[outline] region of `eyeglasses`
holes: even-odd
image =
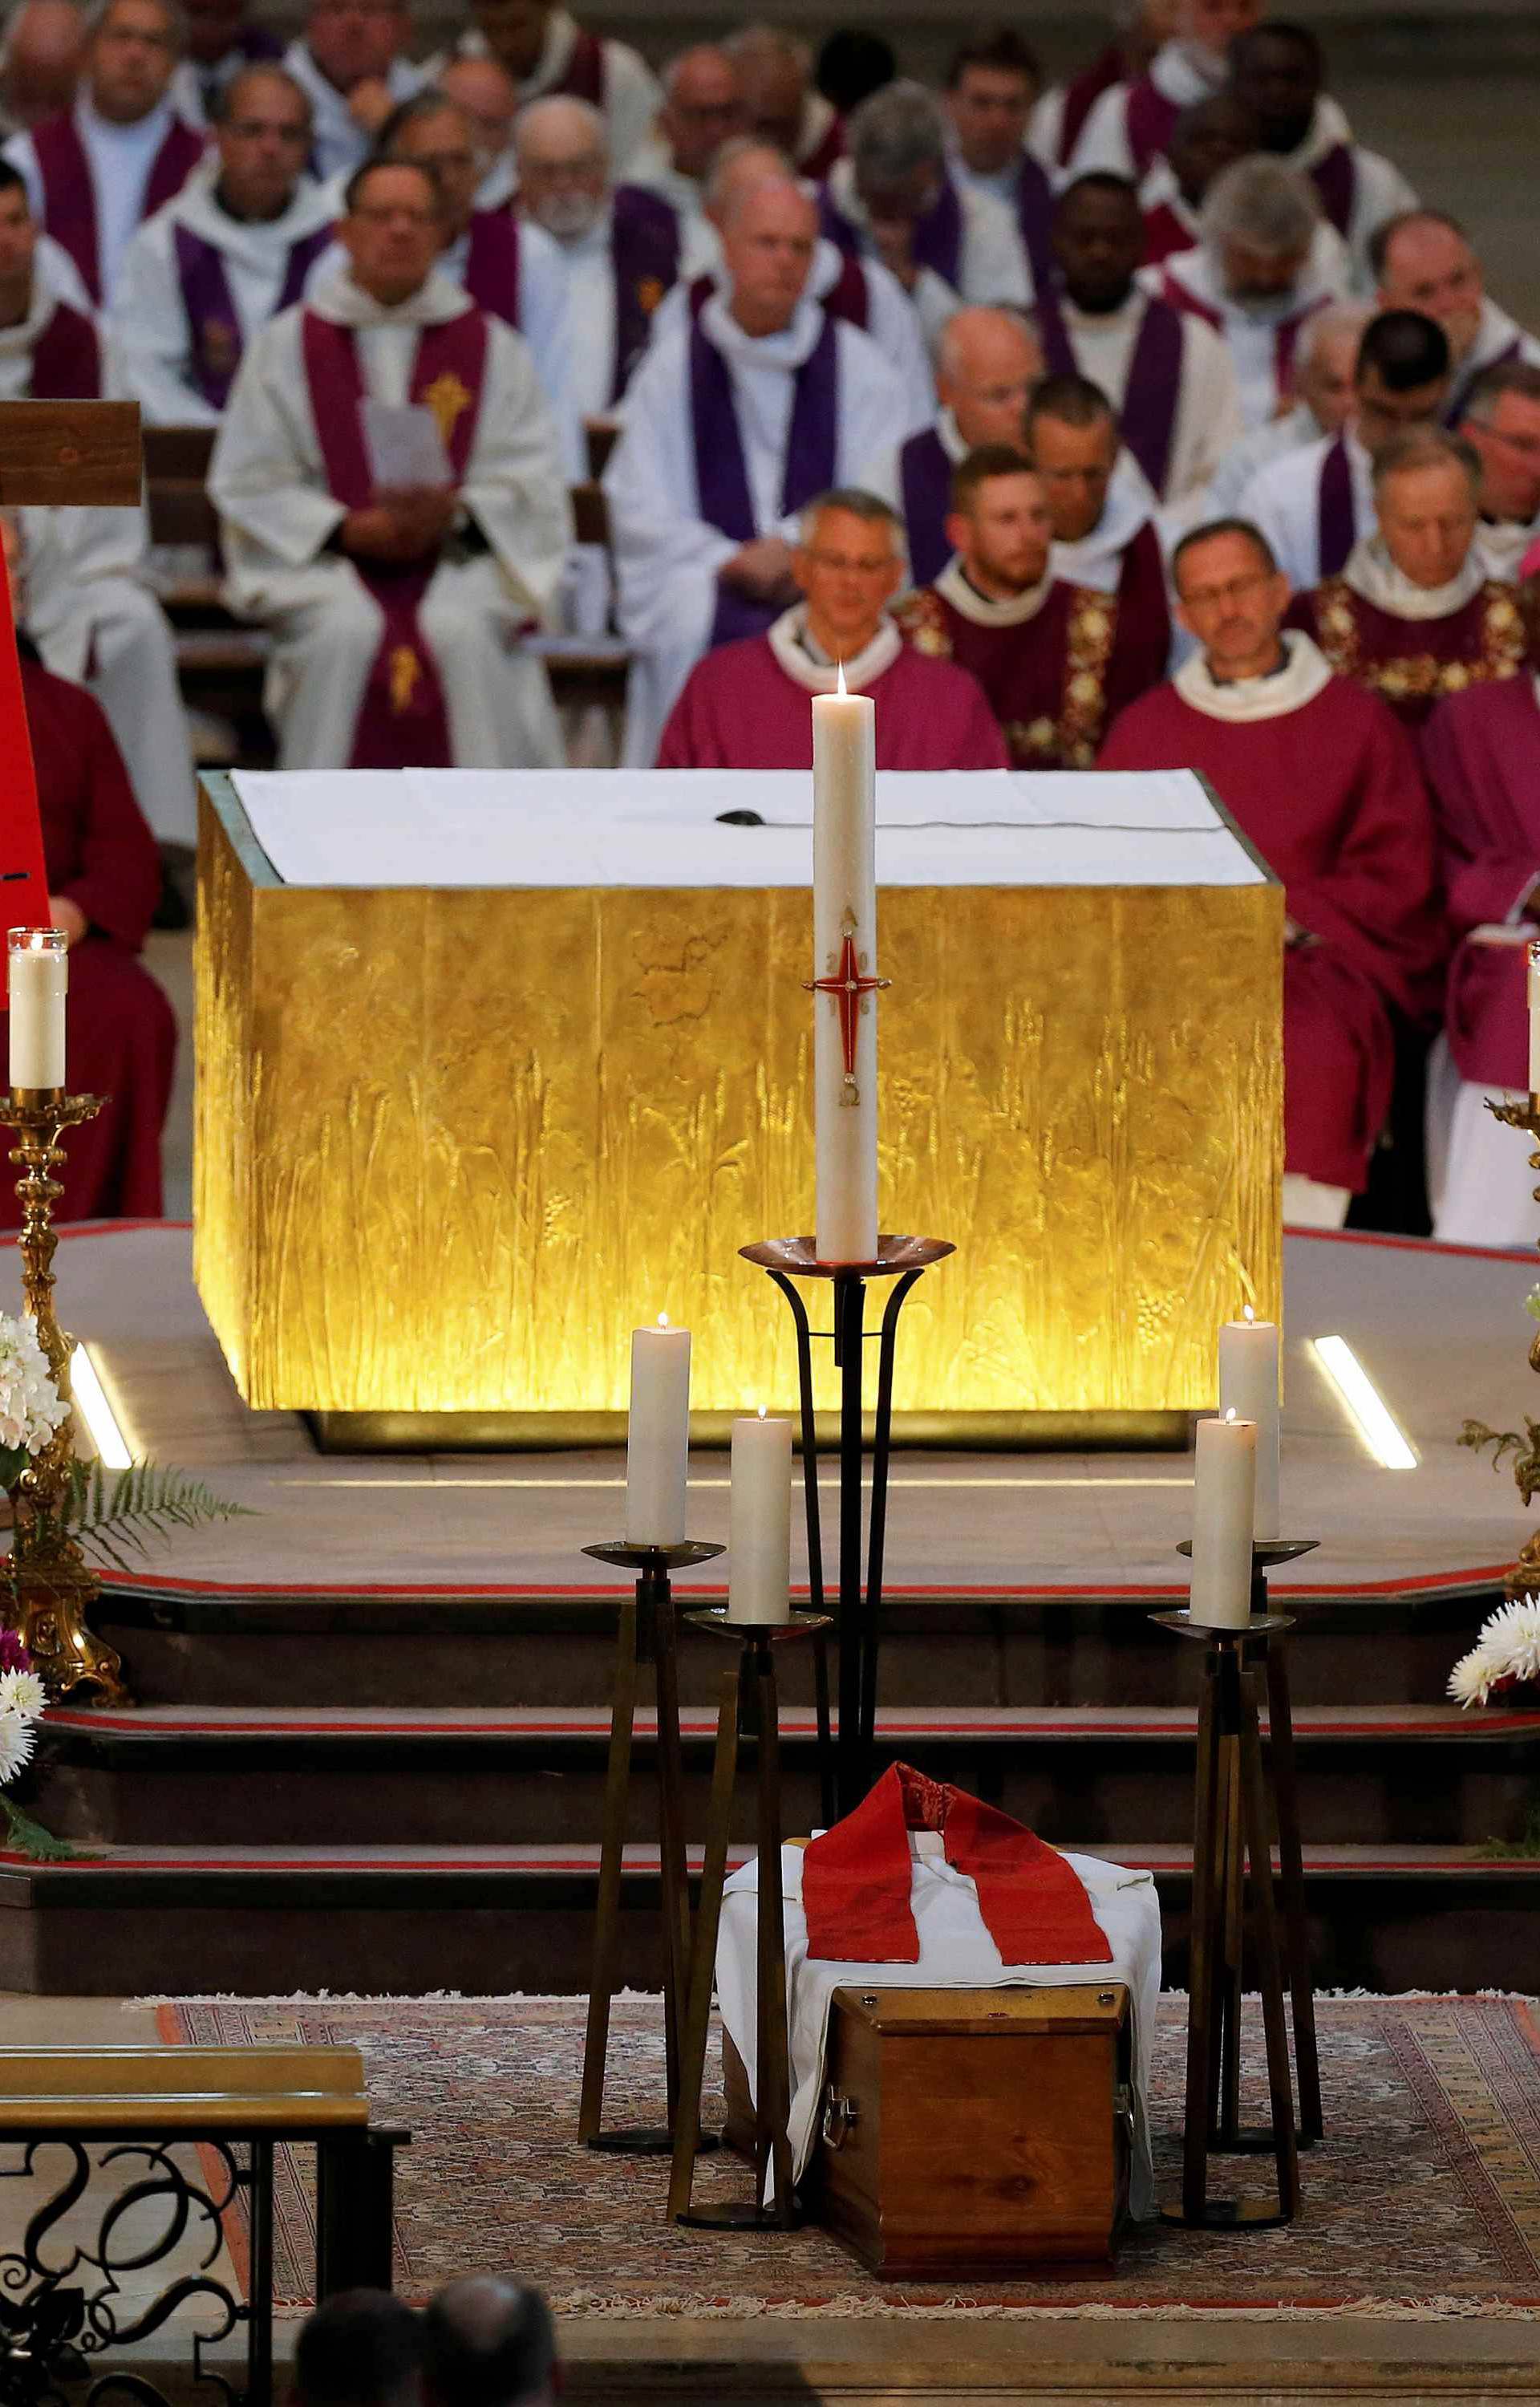
[[[1240,601],[1270,582],[1270,572],[1255,570],[1219,585],[1179,591],[1179,599],[1187,609],[1202,609]]]

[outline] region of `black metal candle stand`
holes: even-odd
[[[955,1250],[951,1241],[905,1235],[883,1235],[871,1262],[835,1263],[820,1260],[812,1236],[769,1240],[740,1248],[742,1258],[764,1270],[789,1303],[796,1332],[811,1610],[818,1617],[826,1608],[812,1353],[812,1336],[832,1339],[835,1364],[841,1374],[839,1565],[835,1634],[838,1652],[839,1745],[831,1753],[827,1670],[822,1644],[814,1653],[822,1816],[826,1826],[854,1810],[869,1788],[872,1775],[897,1329],[903,1303],[925,1270]],[[873,1437],[871,1502],[863,1581],[864,1344],[874,1337],[880,1346]],[[796,1278],[827,1280],[832,1289],[831,1329],[812,1331]],[[876,1279],[893,1279],[879,1329],[865,1328],[866,1284]]]
[[[824,1638],[828,1618],[812,1612],[794,1612],[785,1621],[753,1623],[732,1620],[725,1607],[688,1614],[690,1626],[737,1644],[740,1661],[722,1680],[703,1870],[690,1965],[668,2214],[671,2220],[703,2229],[792,2229],[799,2219],[792,2174],[788,2124],[791,2100],[782,1863],[781,1780],[775,1647],[789,1641]],[[756,1758],[756,2019],[755,2100],[755,2194],[752,2200],[692,2203],[694,2169],[702,2143],[699,2115],[713,1978],[741,1740],[754,1743]]]
[[[678,2120],[681,2046],[690,1948],[690,1920],[683,1816],[683,1768],[679,1716],[675,1610],[671,1574],[718,1558],[726,1549],[718,1543],[686,1541],[664,1547],[617,1541],[585,1546],[586,1556],[637,1572],[634,1595],[623,1598],[619,1609],[593,1958],[577,2134],[582,2144],[616,2154],[666,2154],[672,2150]],[[639,1670],[645,1663],[654,1669],[657,1715],[655,1759],[662,1949],[668,2116],[667,2125],[604,2131],[601,2125],[610,2015],[618,1967],[620,1897]]]

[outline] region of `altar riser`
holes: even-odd
[[[29,1995],[282,1994],[319,1989],[395,1995],[455,1989],[469,1995],[582,1992],[587,1987],[593,1882],[587,1875],[466,1876],[435,1865],[396,1874],[344,1875],[298,1870],[236,1877],[190,1868],[177,1872],[0,1872],[0,1987]],[[1534,1917],[1540,1873],[1487,1870],[1327,1876],[1311,1880],[1312,1958],[1318,1985],[1382,1990],[1510,1988],[1533,1986]],[[623,1884],[619,1977],[628,1986],[659,1987],[655,1882],[637,1877]],[[1185,1983],[1186,1875],[1161,1875],[1168,1985]]]
[[[564,1844],[599,1831],[603,1815],[604,1743],[354,1740],[109,1745],[71,1737],[49,1759],[35,1808],[50,1830],[84,1843],[162,1845],[182,1831],[207,1846],[377,1845],[385,1835],[397,1846]],[[1390,1736],[1301,1743],[1299,1757],[1302,1826],[1316,1844],[1483,1846],[1519,1839],[1533,1802],[1537,1737],[1492,1740],[1477,1721],[1448,1741]],[[931,1773],[989,1799],[1053,1844],[1113,1848],[1132,1836],[1146,1844],[1184,1844],[1192,1833],[1192,1732],[1164,1737],[959,1739],[911,1736],[879,1748],[879,1763],[914,1758]],[[813,1748],[798,1737],[783,1748],[785,1828],[805,1832],[820,1818]],[[686,1745],[686,1834],[702,1843],[711,1752],[702,1739]],[[627,1839],[643,1845],[657,1836],[649,1749],[639,1749]],[[736,1835],[752,1840],[753,1798],[744,1784]]]
[[[613,1670],[614,1603],[602,1600],[421,1599],[103,1599],[94,1624],[122,1655],[133,1693],[142,1702],[219,1705],[587,1706],[607,1700]],[[1193,1668],[1149,1615],[1185,1599],[1176,1591],[1136,1598],[890,1597],[883,1607],[883,1702],[897,1705],[1183,1705],[1194,1699]],[[1501,1596],[1497,1586],[1448,1596],[1306,1602],[1290,1667],[1296,1703],[1394,1704],[1442,1698],[1449,1668]],[[685,1703],[713,1704],[721,1667],[711,1650],[687,1643],[681,1652],[681,1693]],[[801,1659],[787,1666],[784,1691],[789,1702],[811,1702],[811,1669]]]

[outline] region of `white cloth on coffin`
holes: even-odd
[[[1111,1961],[1087,1965],[1004,1965],[980,1911],[975,1882],[945,1860],[939,1834],[911,1833],[912,1870],[911,1899],[920,1952],[915,1963],[836,1962],[809,1958],[806,1917],[801,1904],[802,1848],[782,1847],[791,2091],[789,2127],[794,2177],[799,2178],[812,2158],[823,2087],[828,2019],[837,1988],[1050,1987],[1125,1984],[1130,1991],[1134,2124],[1129,2207],[1136,2219],[1151,2216],[1156,2208],[1149,2116],[1150,2072],[1161,1977],[1161,1913],[1151,1876],[1086,1856],[1060,1851],[1082,1882],[1111,1952]],[[756,2075],[757,1859],[750,1859],[726,1884],[714,1973],[724,2026],[742,2058],[753,2096]]]

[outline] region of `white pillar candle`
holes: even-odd
[[[10,929],[7,939],[7,990],[9,1011],[9,1081],[12,1089],[57,1090],[65,1084],[65,999],[67,985],[67,939],[62,931],[51,929]]]
[[[1526,947],[1528,966],[1527,991],[1529,1018],[1529,1085],[1532,1097],[1540,1093],[1540,942],[1532,940]]]
[[[656,1326],[635,1329],[632,1338],[628,1446],[625,1538],[631,1545],[668,1546],[683,1542],[686,1533],[686,1498],[691,1338],[688,1330],[672,1328],[661,1314]]]
[[[812,700],[814,980],[839,980],[850,963],[861,980],[876,976],[875,790],[874,705],[869,696],[846,694],[841,671],[841,691]],[[845,1000],[855,1012],[855,1062],[847,1069],[841,994],[827,990],[814,993],[814,1075],[817,1256],[826,1262],[856,1262],[875,1260],[878,1235],[876,992],[852,993]]]
[[[1251,1549],[1255,1504],[1256,1424],[1231,1417],[1201,1419],[1197,1425],[1191,1588],[1191,1619],[1203,1626],[1221,1628],[1244,1627],[1250,1617]]]
[[[732,1424],[728,1568],[729,1572],[728,1621],[754,1624],[786,1622],[789,1618],[792,1446],[792,1423],[787,1417],[767,1417],[762,1407],[757,1416],[735,1418]]]
[[[1281,1534],[1279,1483],[1279,1331],[1276,1324],[1257,1320],[1249,1305],[1242,1319],[1222,1325],[1219,1342],[1219,1411],[1257,1425],[1254,1536],[1260,1541],[1277,1540]]]

